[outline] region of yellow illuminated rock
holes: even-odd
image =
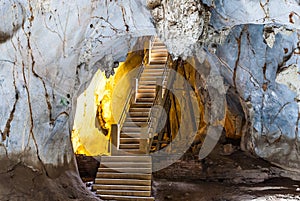
[[[79,154],[83,154],[91,156],[99,155],[108,154],[108,140],[106,136],[96,127],[96,123],[97,119],[96,117],[99,100],[103,100],[102,99],[105,93],[105,88],[107,80],[101,71],[99,70],[95,75],[89,86],[83,94],[81,94],[77,100],[77,104],[74,125],[72,133],[72,140],[74,152]]]
[[[124,105],[128,93],[132,85],[131,81],[133,78],[136,70],[130,71],[141,64],[143,56],[139,51],[134,53],[130,53],[126,61],[119,64],[119,68],[115,69],[116,74],[107,79],[102,71],[97,71],[88,88],[81,94],[77,100],[77,106],[72,134],[72,140],[74,152],[77,154],[84,154],[88,156],[109,155],[110,129],[112,123],[117,123],[123,108],[121,105]]]

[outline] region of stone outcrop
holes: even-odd
[[[159,36],[164,42],[168,48],[169,52],[173,54],[176,57],[180,56],[186,59],[187,57],[192,55],[192,51],[197,47],[199,41],[205,34],[207,24],[209,20],[209,14],[200,3],[196,0],[175,0],[171,1],[163,0],[158,1],[156,0],[148,0],[147,4],[151,11],[157,30]]]
[[[282,27],[276,31],[276,25],[271,29],[276,33],[272,47],[270,47],[264,37],[264,32],[270,31],[270,26],[258,25],[241,25],[233,28],[223,45],[218,48],[216,53],[222,61],[222,73],[225,79],[236,91],[243,106],[247,121],[247,125],[244,132],[244,148],[272,162],[295,169],[299,169],[299,132],[298,128],[299,120],[299,111],[297,91],[297,87],[300,81],[294,67],[299,65],[297,59],[298,57],[297,52],[298,34],[297,30],[289,29]],[[284,72],[291,68],[294,69],[288,75],[292,77],[296,77],[293,84],[281,84],[278,79],[282,80],[282,76],[288,76]]]
[[[203,43],[213,53],[207,56],[213,58],[209,62],[217,67],[220,73],[224,78],[225,84],[229,90],[227,94],[227,122],[225,119],[225,128],[228,132],[230,127],[235,127],[234,133],[242,136],[242,145],[244,149],[279,165],[296,170],[299,168],[299,108],[299,30],[299,15],[300,7],[298,1],[280,2],[274,1],[270,2],[254,1],[249,2],[233,1],[210,1],[204,0],[201,5],[198,1],[196,9],[191,1],[188,8],[182,9],[183,2],[179,1],[160,1],[160,5],[156,2],[155,7],[148,4],[155,21],[158,32],[166,43],[169,50],[174,56],[192,56],[199,59],[199,44]],[[196,19],[189,31],[185,31],[185,27],[189,24],[186,20],[191,22]],[[238,109],[232,107],[232,99],[239,105]],[[179,42],[182,52],[174,51]],[[198,10],[192,14],[184,14],[193,9]],[[203,39],[193,38],[195,35],[207,37]],[[206,36],[202,33],[208,25]],[[206,21],[204,17],[209,10],[209,15]],[[282,81],[286,78],[294,81]],[[203,9],[203,13],[199,15],[200,10]],[[176,43],[176,45],[167,45],[170,43]],[[200,17],[205,23],[201,24]],[[174,24],[170,23],[175,18]],[[197,34],[192,30],[197,29]],[[174,12],[168,12],[170,8]],[[183,40],[190,38],[188,42]],[[205,88],[205,84],[199,87]],[[185,17],[174,17],[181,15]]]
[[[88,85],[97,69],[101,67],[109,75],[115,62],[121,60],[134,45],[139,36],[155,34],[155,29],[150,20],[150,14],[143,2],[134,0],[126,1],[55,1],[43,0],[39,1],[5,1],[1,2],[0,12],[1,18],[0,33],[1,42],[0,47],[0,95],[1,99],[0,114],[1,118],[0,123],[1,138],[0,147],[0,200],[18,200],[20,196],[24,200],[63,200],[77,199],[82,200],[97,200],[83,188],[77,173],[70,138],[76,106],[76,99]],[[28,173],[26,178],[31,184],[22,182],[25,178],[21,176],[22,169]],[[70,190],[59,190],[61,185],[70,186]],[[12,182],[7,182],[9,177],[15,177]],[[39,194],[38,189],[44,189]],[[72,192],[77,192],[71,196]]]
[[[1,1],[0,4],[1,11],[0,9],[0,14],[2,21],[1,25],[0,26],[0,43],[2,43],[6,41],[10,38],[20,29],[23,24],[25,20],[25,12],[24,8],[20,2],[13,0],[9,0],[7,1]]]

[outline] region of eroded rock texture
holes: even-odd
[[[0,12],[1,20],[2,22],[0,26],[0,43],[4,42],[13,36],[16,31],[23,25],[25,18],[24,8],[20,2],[12,0],[7,0],[9,1],[1,1],[0,4],[1,9]]]
[[[298,33],[296,30],[288,30],[285,28],[275,34],[274,43],[271,48],[263,37],[266,30],[270,31],[270,26],[256,25],[242,25],[234,27],[223,45],[217,49],[217,55],[221,59],[223,64],[222,69],[224,77],[229,84],[237,91],[243,105],[249,124],[245,133],[245,148],[254,152],[258,155],[273,162],[295,168],[299,168],[299,132],[298,128],[299,120],[299,114],[297,92],[296,88],[299,84],[299,79],[297,72],[290,72],[290,76],[295,75],[298,79],[294,79],[294,88],[290,85],[278,83],[275,78],[284,76],[284,71],[299,65],[297,59],[299,57],[295,51],[297,51]],[[274,24],[272,30],[277,29]]]
[[[196,0],[176,0],[172,1],[162,0],[147,0],[147,4],[151,11],[159,35],[166,45],[171,54],[172,53],[175,57],[182,56],[185,60],[187,56],[191,56],[193,51],[197,45],[201,37],[205,36],[205,31],[209,18],[209,14],[200,3]]]
[[[125,57],[127,53],[136,42],[137,37],[145,35],[154,35],[154,31],[149,12],[141,1],[80,1],[43,0],[39,1],[1,1],[0,6],[1,23],[0,28],[0,95],[1,99],[0,114],[0,129],[1,133],[0,152],[0,200],[26,200],[62,200],[75,199],[90,200],[97,199],[88,195],[77,177],[70,138],[77,96],[86,88],[97,69],[102,68],[109,75],[115,62]],[[20,168],[29,173],[25,176],[29,183],[24,183]],[[58,190],[70,187],[78,193],[71,194],[72,190]],[[13,182],[6,182],[10,177],[14,177]],[[36,194],[40,188],[44,190],[40,194]]]
[[[234,1],[204,0],[200,2],[190,2],[186,5],[180,1],[148,1],[148,6],[151,10],[159,34],[166,43],[169,50],[174,56],[192,56],[199,59],[199,44],[203,43],[212,53],[210,63],[216,65],[223,77],[228,90],[227,95],[226,117],[224,126],[228,136],[242,136],[242,147],[246,150],[277,164],[296,170],[300,168],[299,151],[299,60],[299,19],[300,7],[298,1]],[[204,80],[201,88],[205,88],[208,83]],[[192,20],[194,26],[187,28]],[[212,110],[214,108],[205,103]],[[168,45],[173,42],[177,45]],[[178,48],[182,51],[173,51]],[[201,36],[200,39],[194,36]],[[183,9],[183,5],[188,7]],[[210,96],[207,100],[212,100]]]

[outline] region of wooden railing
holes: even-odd
[[[136,100],[138,85],[141,75],[144,69],[145,64],[144,62],[146,61],[150,62],[151,52],[151,51],[155,37],[153,35],[150,40],[149,46],[148,55],[146,54],[143,60],[143,63],[140,67],[139,71],[137,75],[133,80],[133,87],[131,87],[127,97],[125,101],[125,105],[124,106],[117,124],[112,124],[111,126],[110,145],[110,151],[112,155],[116,154],[118,151],[120,143],[120,134],[121,128],[124,123],[125,120],[131,104]]]
[[[111,135],[110,139],[111,147],[111,153],[112,155],[116,153],[119,148],[120,142],[120,129],[124,123],[125,120],[131,104],[136,100],[137,89],[138,87],[137,85],[140,79],[142,73],[144,69],[144,64],[142,64],[136,77],[136,78],[133,79],[133,86],[130,90],[127,97],[121,114],[117,124],[112,124],[111,127]]]
[[[154,105],[159,105],[163,106],[166,101],[166,97],[165,92],[167,92],[169,82],[165,83],[168,78],[169,72],[169,65],[172,60],[171,56],[168,54],[167,60],[165,64],[163,73],[162,78],[157,80],[157,85],[155,99],[150,110],[148,118],[147,126],[147,130],[148,136],[143,140],[147,142],[140,142],[140,149],[145,149],[145,144],[147,145],[145,152],[148,154],[152,143],[152,138],[157,127],[157,120],[162,115],[160,110],[157,114],[154,110]],[[134,78],[134,82],[133,86],[130,90],[125,102],[125,104],[117,124],[111,124],[111,154],[113,155],[118,153],[120,142],[120,132],[125,120],[131,104],[135,102],[137,93],[138,85],[141,75],[144,69],[144,64],[142,64],[136,78]],[[149,56],[148,61],[151,62],[150,57],[151,59],[151,51],[155,37],[152,37],[150,41],[149,48]]]
[[[163,109],[167,100],[168,96],[170,87],[170,84],[173,79],[173,78],[170,79],[169,75],[169,71],[170,63],[172,62],[172,58],[169,54],[165,65],[163,74],[162,79],[158,80],[157,81],[156,94],[155,99],[151,108],[150,111],[148,119],[148,141],[150,141],[146,144],[148,145],[147,150],[148,155],[149,153],[152,145],[153,137],[155,134],[159,124],[161,116],[162,116],[162,110],[160,110],[156,111],[154,105],[161,106]],[[167,78],[167,83],[165,83],[165,82]]]

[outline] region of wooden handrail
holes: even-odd
[[[149,146],[147,150],[150,151],[153,139],[153,133],[156,129],[157,127],[158,121],[154,122],[153,119],[154,116],[156,116],[158,119],[161,115],[161,111],[160,111],[155,115],[153,109],[155,105],[159,105],[164,106],[166,102],[168,96],[168,90],[170,86],[169,86],[171,82],[169,81],[173,79],[169,79],[165,87],[164,84],[164,83],[167,77],[168,79],[169,73],[167,73],[167,71],[169,67],[169,63],[172,59],[170,55],[168,55],[166,63],[164,69],[163,76],[161,81],[162,82],[157,85],[155,98],[149,113],[147,125],[148,125],[148,132],[150,141],[148,145]],[[167,90],[163,93],[163,89]],[[166,93],[167,91],[167,94],[164,94]]]
[[[113,146],[116,146],[116,149],[119,149],[120,139],[120,130],[126,118],[126,114],[127,114],[131,104],[132,104],[132,102],[136,100],[136,96],[138,87],[138,84],[145,65],[144,62],[143,62],[136,77],[134,79],[134,83],[130,90],[125,102],[123,109],[117,124],[112,124],[111,129],[111,142]],[[151,55],[151,50],[154,43],[153,42],[155,39],[155,37],[153,36],[150,41],[149,48],[149,59]],[[147,54],[142,61],[146,61]],[[112,150],[114,149],[111,150],[114,152],[116,152]]]

